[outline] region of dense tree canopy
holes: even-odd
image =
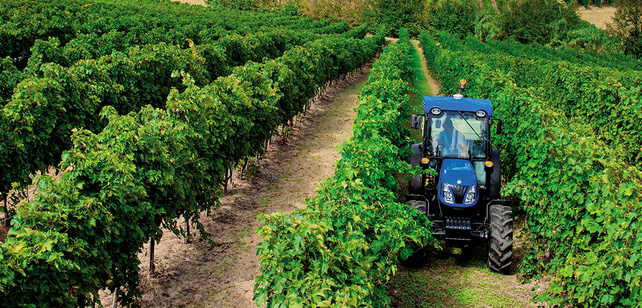
[[[611,24],[608,25],[609,32],[616,37],[622,42],[623,49],[626,54],[633,55],[638,58],[642,55],[642,0],[619,0],[614,4],[617,8]]]

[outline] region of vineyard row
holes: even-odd
[[[339,33],[348,30],[346,23],[331,23],[327,21],[314,21],[308,18],[283,12],[266,12],[254,13],[229,10],[220,10],[178,3],[167,0],[143,0],[139,1],[125,0],[54,0],[45,2],[34,0],[0,0],[0,7],[0,42],[3,46],[0,57],[9,56],[15,58],[28,55],[33,43],[38,39],[45,41],[55,36],[64,46],[77,40],[84,41],[90,39],[101,38],[108,41],[114,41],[114,37],[119,38],[124,46],[155,44],[162,42],[187,48],[186,38],[198,45],[214,43],[223,37],[233,34],[244,36],[255,33],[273,30],[277,28],[285,30],[306,30],[321,34]]]
[[[119,115],[113,107],[107,106],[99,114],[109,122],[99,134],[77,128],[72,136],[73,147],[63,153],[61,166],[65,171],[60,181],[44,175],[37,178],[38,191],[33,202],[24,202],[19,205],[7,239],[0,249],[0,306],[81,307],[94,304],[99,289],[119,289],[118,300],[123,304],[130,304],[140,295],[137,289],[139,260],[135,256],[145,242],[161,238],[161,225],[177,231],[176,219],[182,216],[199,226],[198,219],[201,212],[216,205],[226,170],[257,150],[274,133],[278,126],[300,112],[326,83],[358,69],[373,57],[382,47],[384,30],[373,37],[358,40],[335,35],[287,50],[282,57],[259,64],[251,62],[203,87],[198,86],[187,71],[176,71],[175,75],[183,80],[185,90],[171,89],[164,109],[147,106],[126,115]]]
[[[258,247],[261,263],[261,274],[256,278],[255,300],[259,306],[280,307],[388,307],[390,302],[384,286],[396,272],[398,262],[413,253],[412,245],[424,246],[431,243],[430,222],[418,212],[406,205],[398,202],[398,178],[412,171],[406,160],[409,141],[409,132],[405,125],[409,112],[411,64],[411,44],[406,30],[402,28],[399,41],[387,47],[371,69],[368,80],[362,89],[352,138],[340,147],[341,158],[337,163],[334,175],[317,187],[318,195],[306,201],[306,208],[289,214],[279,212],[263,217],[265,224],[259,231],[264,240]]]
[[[32,49],[34,53],[26,70],[22,72],[13,67],[8,58],[2,60],[3,73],[0,77],[0,82],[6,81],[2,94],[12,93],[11,98],[0,112],[0,171],[0,194],[4,195],[11,189],[14,182],[24,185],[29,181],[29,175],[59,163],[61,153],[72,145],[69,138],[74,128],[84,128],[98,133],[107,123],[99,118],[99,112],[103,106],[113,106],[121,115],[137,110],[146,105],[162,108],[171,88],[185,89],[179,78],[170,77],[174,70],[190,74],[199,86],[209,84],[211,80],[228,75],[237,67],[249,61],[261,61],[278,57],[288,50],[326,36],[313,33],[275,30],[271,32],[246,36],[230,35],[213,44],[199,45],[184,49],[163,43],[130,47],[124,53],[114,52],[96,59],[79,59],[68,61],[71,54],[83,54],[87,50],[76,46],[60,47],[56,37],[46,41],[37,41]],[[364,25],[337,36],[337,39],[365,37]],[[69,66],[59,65],[66,62]]]

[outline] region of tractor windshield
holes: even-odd
[[[487,137],[487,117],[481,118],[477,117],[475,113],[471,112],[445,111],[437,116],[431,115],[429,119],[429,129],[428,134],[434,156],[465,158],[482,158],[486,157]]]

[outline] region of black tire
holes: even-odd
[[[410,246],[413,250],[413,252],[406,260],[402,260],[401,264],[407,267],[412,268],[421,268],[426,264],[427,260],[426,248],[420,248],[418,245],[411,241],[406,241],[406,244]]]
[[[408,190],[409,194],[422,195],[424,194],[424,190],[422,176],[420,176],[414,175],[413,177],[412,175],[408,184]]]
[[[500,204],[492,204],[490,207],[490,237],[488,247],[488,268],[492,271],[504,274],[509,274],[512,261],[513,233],[513,216],[511,207]]]

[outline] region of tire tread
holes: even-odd
[[[512,263],[513,229],[512,207],[498,204],[494,204],[490,206],[490,225],[491,223],[488,256],[488,268],[492,271],[504,274],[508,274]]]

